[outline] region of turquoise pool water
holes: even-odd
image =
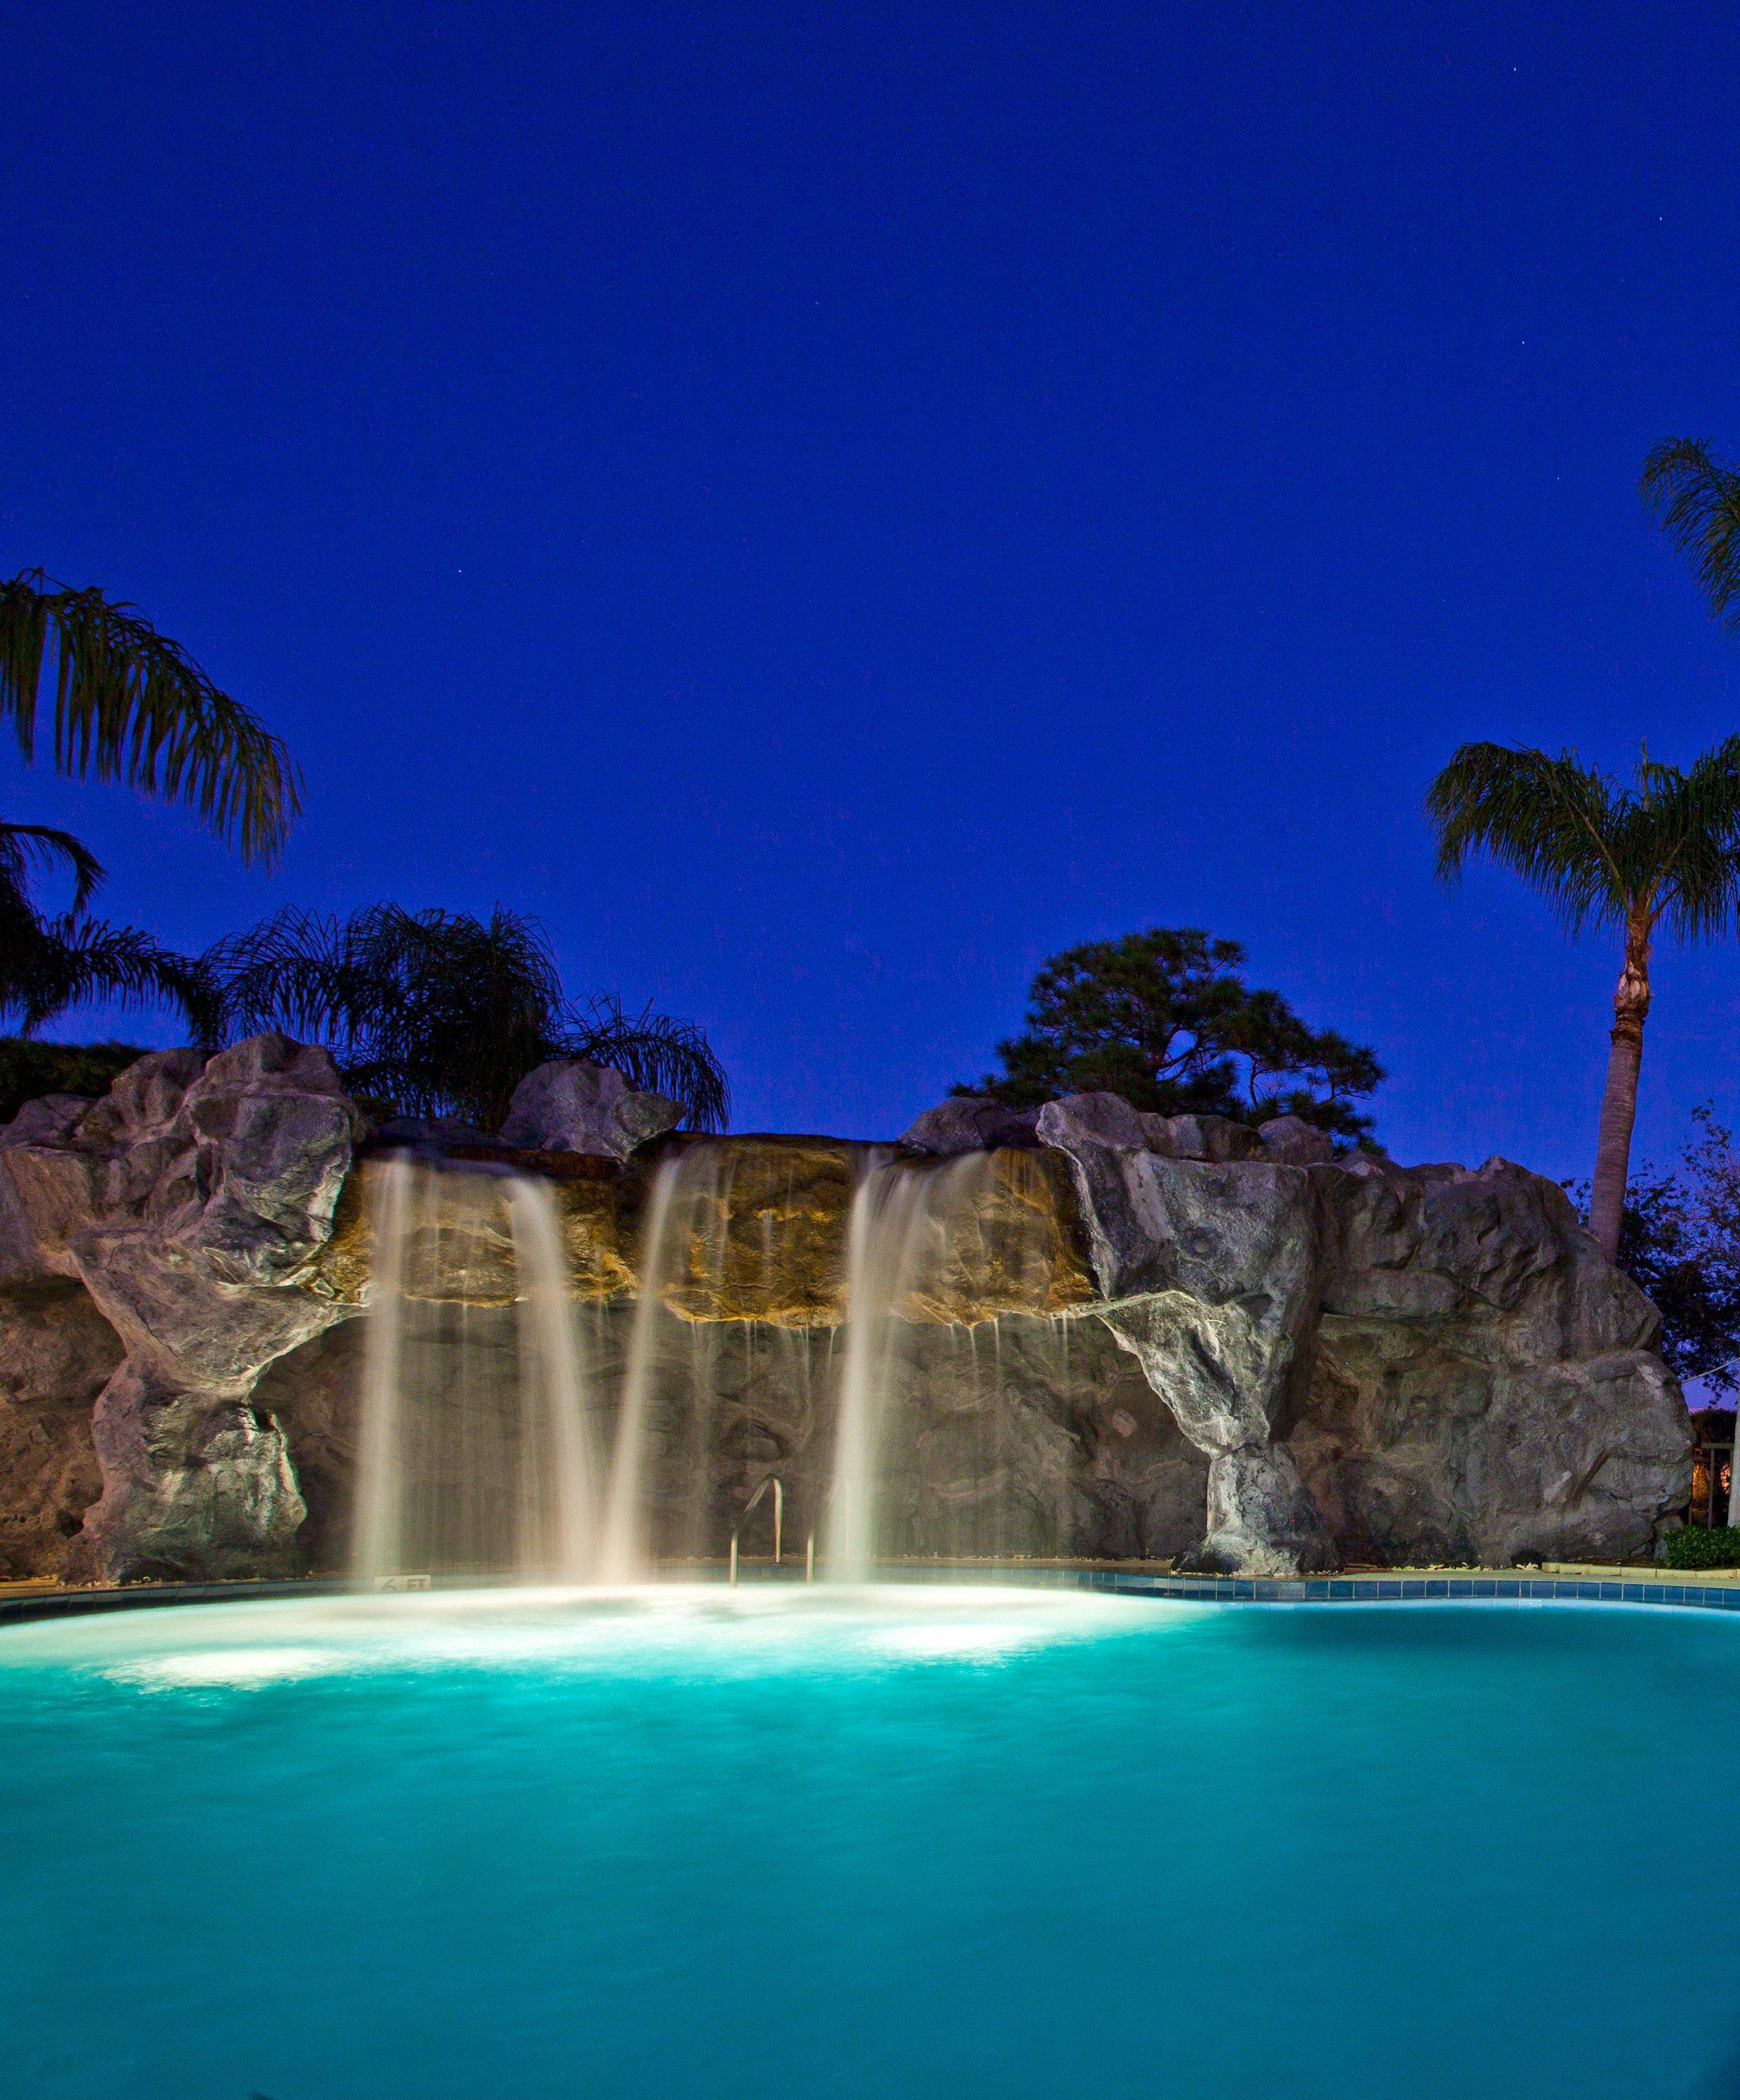
[[[1695,1612],[1497,1604],[1228,1609],[1060,1592],[925,1588],[834,1593],[766,1587],[596,1594],[512,1591],[185,1608],[0,1629],[0,2093],[14,2100],[485,2100],[485,2096],[893,2100],[1636,2100],[1636,2095],[1740,2095],[1740,1960],[1729,1888],[1740,1781],[1740,1622]]]

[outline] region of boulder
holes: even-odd
[[[126,1352],[95,1401],[91,1431],[104,1488],[84,1519],[78,1555],[92,1572],[112,1581],[146,1574],[263,1573],[288,1565],[303,1512],[278,1425],[249,1404],[264,1365],[295,1348],[347,1310],[307,1288],[362,1127],[327,1053],[268,1034],[207,1060],[188,1050],[142,1057],[117,1079],[107,1097],[79,1113],[20,1116],[0,1146],[0,1274],[15,1293],[60,1277],[81,1283]]]
[[[614,1069],[581,1061],[550,1061],[528,1074],[514,1091],[501,1135],[501,1143],[519,1149],[562,1150],[626,1159],[639,1145],[676,1127],[683,1114],[681,1105],[659,1095],[634,1091]]]
[[[1677,1384],[1649,1348],[1658,1317],[1645,1295],[1601,1255],[1559,1187],[1502,1158],[1473,1170],[1445,1165],[1407,1170],[1357,1157],[1313,1171],[1323,1198],[1328,1259],[1307,1385],[1287,1438],[1302,1476],[1348,1553],[1392,1562],[1507,1564],[1520,1555],[1609,1560],[1643,1556],[1690,1494],[1690,1425]]]
[[[1257,1127],[1255,1135],[1261,1148],[1260,1155],[1279,1163],[1302,1166],[1331,1162],[1336,1156],[1335,1144],[1328,1134],[1298,1116],[1289,1114],[1274,1118]]]
[[[1182,1557],[1184,1566],[1204,1573],[1283,1577],[1336,1568],[1340,1564],[1338,1551],[1325,1526],[1321,1512],[1301,1480],[1291,1454],[1284,1445],[1252,1443],[1213,1455],[1207,1485],[1207,1532],[1202,1545]]]
[[[1168,1117],[1144,1113],[1140,1117],[1149,1149],[1161,1157],[1219,1162],[1263,1157],[1263,1148],[1256,1132],[1246,1125],[1226,1117],[1194,1114]]]
[[[975,1151],[1002,1149],[1036,1149],[1039,1143],[1036,1131],[1038,1110],[1011,1110],[993,1101],[969,1096],[953,1096],[920,1115],[897,1141],[902,1151],[952,1157]]]

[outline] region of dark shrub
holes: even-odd
[[[1678,1568],[1729,1568],[1740,1567],[1740,1527],[1725,1526],[1708,1528],[1689,1524],[1669,1533],[1664,1543],[1663,1559],[1667,1566]]]
[[[64,1044],[24,1038],[0,1037],[0,1123],[10,1122],[26,1101],[54,1092],[99,1097],[106,1093],[115,1078],[145,1052],[139,1048],[112,1042],[88,1045]]]

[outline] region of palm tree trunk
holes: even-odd
[[[1644,1026],[1650,1004],[1649,921],[1634,917],[1627,920],[1625,960],[1614,996],[1609,1064],[1601,1110],[1590,1212],[1590,1230],[1609,1260],[1616,1260],[1628,1168],[1640,1072]]]

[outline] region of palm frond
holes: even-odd
[[[1592,917],[1598,921],[1623,915],[1627,879],[1615,853],[1614,790],[1601,775],[1581,765],[1572,751],[1554,757],[1543,751],[1478,741],[1462,745],[1429,787],[1424,808],[1437,833],[1437,875],[1451,886],[1459,880],[1468,859],[1480,853],[1517,875],[1543,893],[1570,932],[1579,931]]]
[[[1645,790],[1637,802],[1636,860],[1658,870],[1654,893],[1657,914],[1677,938],[1687,941],[1720,935],[1733,924],[1740,900],[1740,736],[1736,735],[1701,755],[1685,773],[1646,761],[1639,771]]]
[[[682,1105],[686,1125],[692,1130],[722,1132],[729,1127],[731,1101],[728,1078],[702,1031],[693,1024],[655,1012],[651,1004],[634,1015],[627,1014],[614,997],[594,999],[567,1039],[567,1054],[614,1068],[637,1089],[660,1094]]]
[[[159,633],[135,607],[107,599],[100,590],[53,585],[40,570],[0,580],[0,717],[10,717],[24,757],[34,758],[41,682],[50,655],[55,660],[53,757],[63,774],[114,780],[193,810],[206,825],[251,861],[274,862],[301,805],[301,779],[282,743],[250,711],[219,689],[179,645]]]
[[[1674,549],[1687,560],[1716,619],[1731,631],[1740,631],[1740,470],[1716,457],[1707,443],[1680,438],[1656,447],[1645,464],[1641,486],[1645,503]]]
[[[358,1026],[365,988],[347,946],[339,920],[287,907],[249,929],[225,938],[209,948],[201,959],[221,999],[225,1034],[235,1038],[276,1027],[329,1043],[345,1040]]]
[[[179,1008],[188,1020],[196,1039],[208,1046],[215,1043],[217,1017],[207,980],[197,963],[166,948],[141,931],[83,917],[66,916],[38,924],[32,939],[8,941],[0,967],[0,1010],[18,1013],[20,1033],[28,1036],[69,1007],[99,999],[130,1008],[166,1004]]]
[[[0,875],[21,889],[27,887],[32,863],[46,871],[64,867],[73,874],[74,892],[71,909],[75,915],[83,911],[95,891],[106,878],[104,869],[91,852],[73,835],[58,827],[0,822]]]
[[[1543,752],[1484,743],[1463,745],[1429,788],[1425,806],[1438,832],[1438,874],[1454,883],[1470,856],[1482,852],[1542,892],[1573,933],[1589,922],[1666,927],[1683,940],[1708,938],[1734,924],[1740,906],[1740,735],[1705,752],[1685,772],[1643,757],[1632,788],[1580,765],[1573,752],[1554,758]]]
[[[616,1067],[634,1085],[665,1092],[681,1102],[693,1127],[723,1128],[730,1102],[726,1078],[698,1028],[647,1009],[630,1016],[612,999],[579,1013],[567,1003],[549,938],[536,921],[497,907],[488,918],[377,904],[342,920],[288,910],[216,945],[201,960],[222,1001],[225,1030],[232,1036],[274,1026],[312,1035],[329,1046],[351,1083],[418,1115],[456,1115],[492,1131],[501,1127],[518,1082],[538,1064],[556,1057],[585,1057]]]

